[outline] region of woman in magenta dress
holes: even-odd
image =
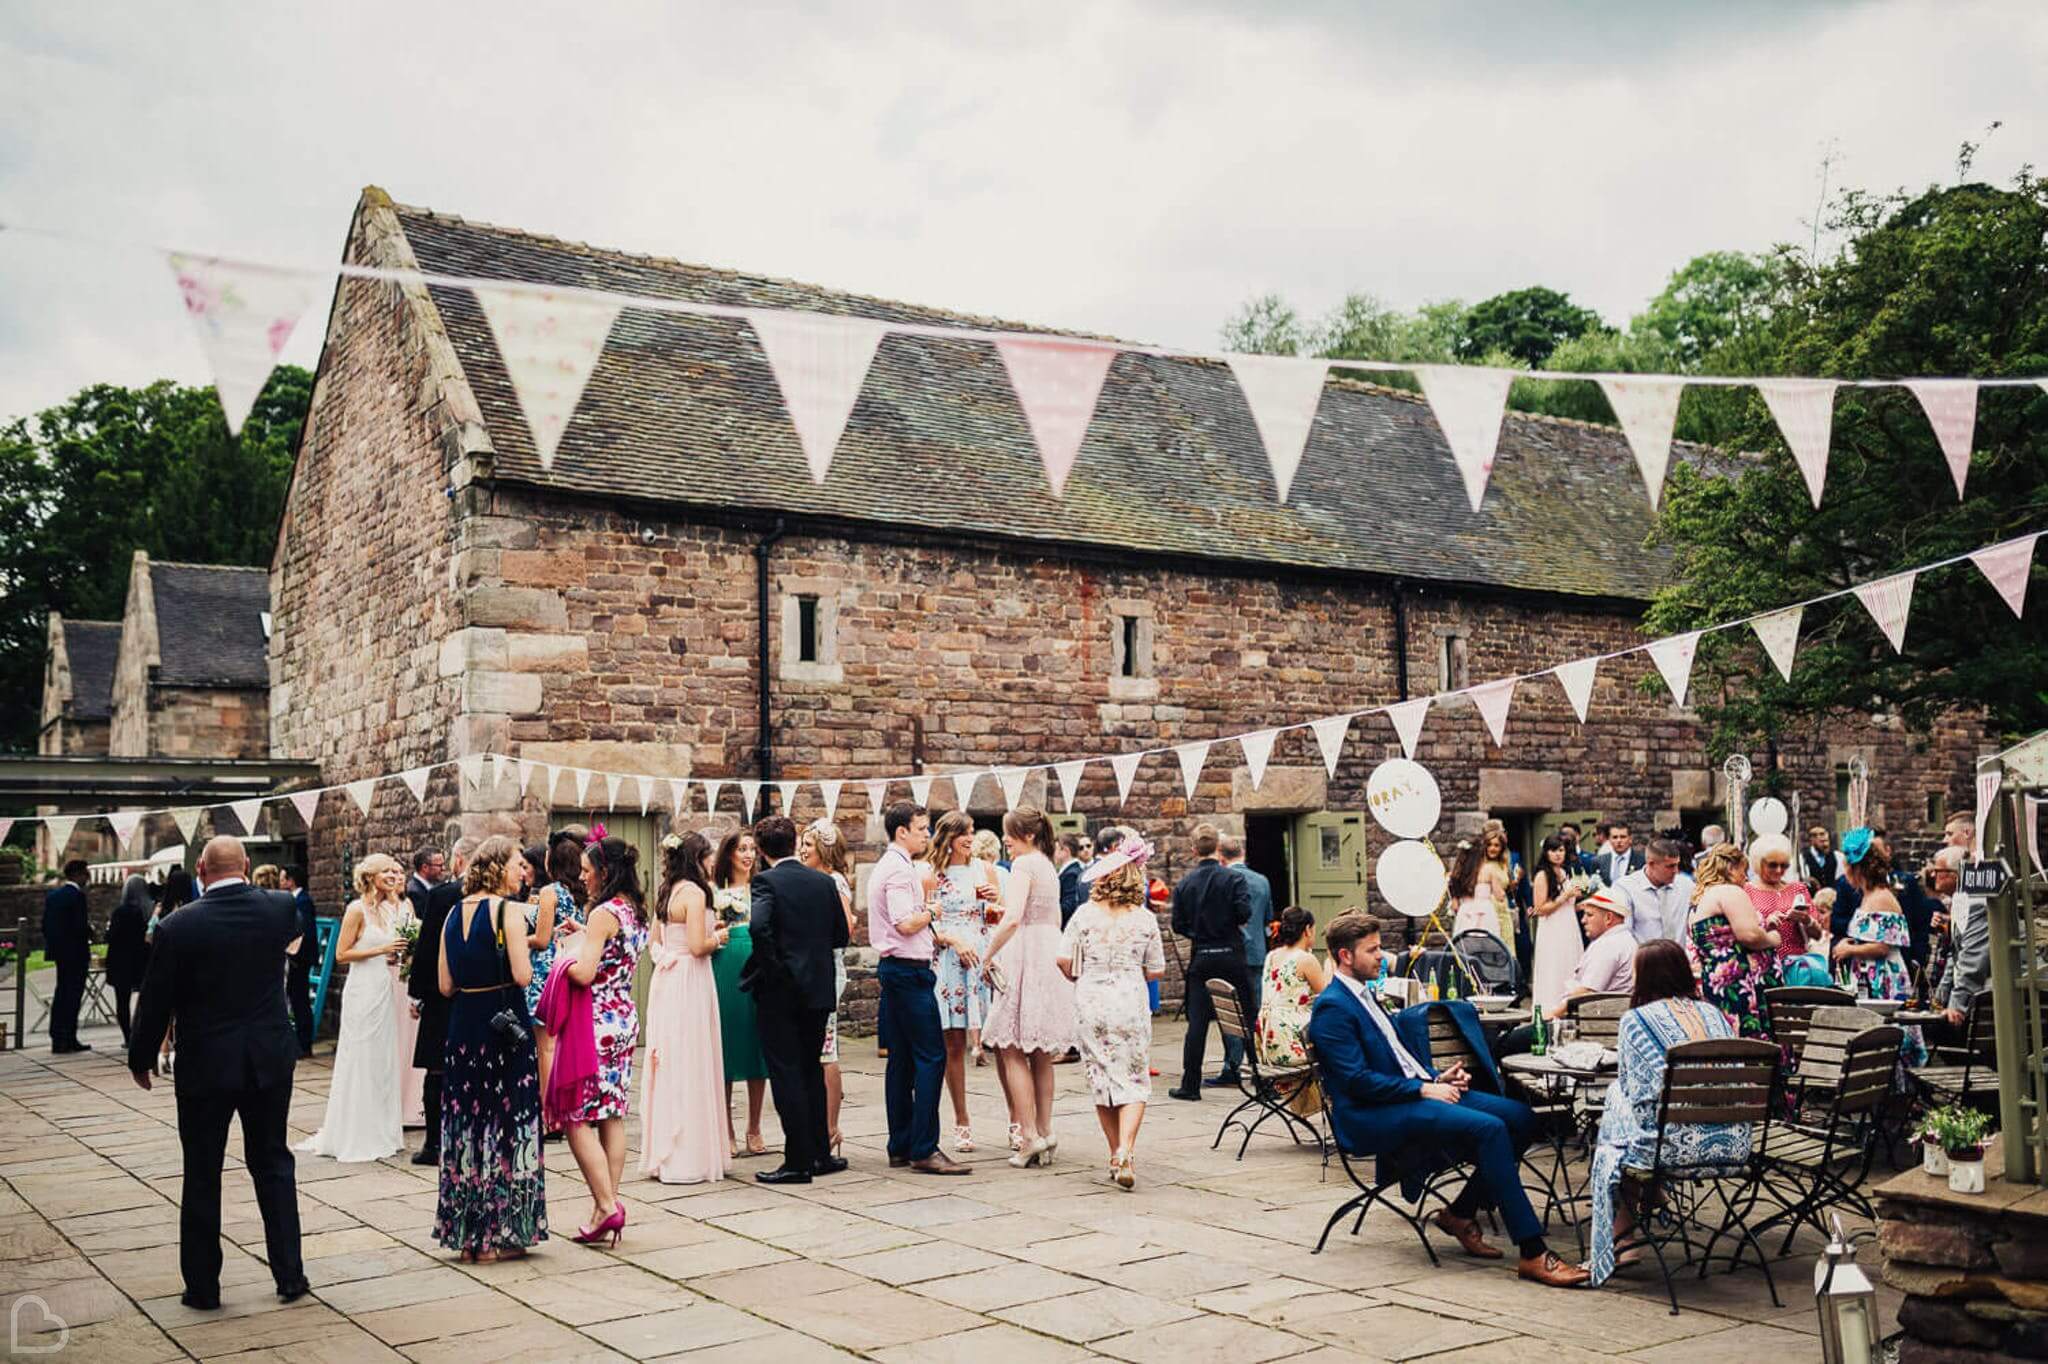
[[[662,844],[662,883],[656,899],[662,914],[649,939],[648,951],[654,965],[646,997],[646,1048],[642,1100],[642,1170],[664,1183],[687,1184],[723,1180],[731,1163],[717,992],[710,956],[726,941],[726,931],[715,923],[709,874],[712,848],[700,834],[693,832],[665,837]]]
[[[593,1219],[574,1239],[589,1242],[608,1236],[615,1245],[626,1222],[626,1208],[617,1196],[626,1158],[626,1120],[631,1094],[631,1067],[639,1027],[633,993],[634,973],[647,936],[636,848],[617,836],[603,836],[586,844],[581,874],[589,910],[577,957],[565,970],[570,982],[588,989],[597,1065],[594,1079],[586,1085],[580,1103],[566,1116],[567,1141],[593,1198]]]
[[[1057,965],[1062,950],[1058,874],[1053,865],[1051,825],[1041,811],[1021,805],[1004,817],[1004,841],[1012,857],[1002,920],[988,947],[996,992],[981,1032],[984,1045],[997,1050],[999,1069],[1015,1123],[1020,1127],[1024,1144],[1008,1162],[1020,1168],[1039,1163],[1050,1164],[1059,1144],[1051,1129],[1055,1062],[1075,1045],[1078,1032],[1074,988]]]

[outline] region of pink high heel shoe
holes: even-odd
[[[571,1239],[580,1244],[592,1244],[605,1239],[609,1234],[609,1246],[615,1248],[619,1243],[627,1218],[625,1206],[622,1201],[616,1205],[612,1214],[594,1227],[580,1227]]]

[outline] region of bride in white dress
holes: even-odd
[[[375,1161],[403,1149],[401,1118],[401,1072],[397,1020],[397,960],[406,947],[397,925],[406,905],[400,893],[405,879],[399,863],[384,854],[373,854],[356,865],[354,877],[358,898],[347,907],[337,942],[336,962],[350,964],[341,997],[341,1019],[327,1107],[320,1132],[294,1149],[347,1162]]]

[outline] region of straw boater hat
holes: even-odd
[[[1602,887],[1581,898],[1579,903],[1582,908],[1588,906],[1603,910],[1618,917],[1626,919],[1629,915],[1629,908],[1615,896],[1609,888]]]

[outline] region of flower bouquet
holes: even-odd
[[[1596,876],[1582,871],[1567,878],[1565,884],[1566,891],[1574,898],[1583,898],[1589,895],[1603,884]]]
[[[421,926],[419,919],[409,908],[401,908],[394,922],[394,929],[404,946],[399,958],[399,976],[401,980],[409,980],[415,957]]]

